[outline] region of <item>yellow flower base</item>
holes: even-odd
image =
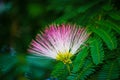
[[[68,51],[64,52],[63,54],[63,52],[59,52],[56,57],[56,60],[62,61],[64,64],[71,64],[72,63],[71,59],[70,59],[73,54]]]

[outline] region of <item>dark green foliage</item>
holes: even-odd
[[[65,65],[61,62],[57,64],[56,63],[56,67],[55,65],[53,72],[52,70],[51,76],[58,79],[59,80],[67,79],[66,78],[67,75],[68,77],[68,70],[67,70]]]
[[[116,20],[120,20],[120,16],[119,12],[114,11],[116,12],[111,12],[109,15],[110,17]]]
[[[70,76],[69,75],[67,79],[70,80],[84,80],[88,77],[87,76],[94,72],[94,68],[93,70],[94,65],[93,65],[92,61],[90,61],[89,59],[84,61],[86,62],[83,64],[81,69],[79,69],[79,72],[75,73],[73,72]]]
[[[116,31],[116,32],[120,34],[120,25],[108,20],[107,22],[106,20],[106,24],[110,25],[108,26],[110,27]]]
[[[101,1],[102,0],[96,0],[98,1],[90,2],[89,2],[81,6],[76,9],[75,9],[71,12],[72,11],[68,12],[67,12],[61,17],[57,20],[55,20],[55,23],[62,23],[66,22],[70,19],[80,14],[85,13],[85,11],[86,11],[90,8],[97,4],[97,3]]]
[[[72,72],[78,72],[79,70],[79,68],[80,70],[82,66],[85,61],[84,62],[85,59],[88,55],[88,49],[86,47],[82,49],[81,52],[80,52],[77,54],[75,59],[73,63],[73,68]]]
[[[109,72],[109,67],[111,64],[106,65],[105,63],[110,60],[113,59],[117,58],[116,55],[118,55],[119,52],[115,52],[117,48],[118,50],[119,48],[117,41],[119,43],[118,38],[120,38],[115,35],[120,35],[116,33],[120,33],[119,24],[119,12],[110,12],[108,11],[113,11],[115,10],[110,1],[107,4],[106,2],[100,5],[96,5],[103,2],[102,1],[98,1],[98,3],[96,2],[92,4],[87,5],[87,2],[86,4],[87,6],[83,5],[86,7],[82,12],[79,12],[79,8],[76,9],[76,11],[72,10],[74,11],[68,14],[70,15],[66,14],[64,15],[57,20],[58,22],[62,20],[64,20],[61,22],[66,22],[70,19],[72,22],[71,18],[73,17],[75,17],[75,19],[73,18],[73,22],[76,22],[80,24],[89,26],[88,29],[90,29],[92,33],[91,36],[94,36],[90,38],[88,42],[89,45],[86,45],[90,47],[81,48],[83,49],[75,56],[74,56],[72,65],[73,65],[71,69],[71,73],[67,78],[67,80],[86,80],[84,79],[91,80],[107,80],[118,79],[120,75],[119,76],[120,72],[118,70],[117,72],[115,71],[119,68],[115,66],[119,63],[114,63],[113,67],[117,69],[113,70],[115,69],[111,70],[111,73],[109,73],[107,75],[107,71]],[[114,72],[114,75],[106,79],[106,77],[110,76],[112,72],[113,74]],[[98,12],[91,11],[89,10],[94,9]],[[91,6],[89,6],[89,5],[93,5]],[[78,17],[76,17],[77,15],[78,15]],[[81,7],[82,9],[82,4]],[[94,8],[97,7],[96,9]],[[78,14],[80,14],[80,17],[79,15]],[[119,62],[119,57],[118,60]],[[118,23],[117,21],[118,19]],[[112,62],[111,60],[110,62]],[[100,11],[97,11],[98,10]],[[115,51],[112,51],[113,50]],[[88,54],[89,53],[91,54]],[[97,65],[94,65],[95,64]],[[103,68],[100,68],[101,67]],[[100,76],[101,75],[103,76]]]
[[[0,73],[1,71],[0,76],[1,78],[3,74],[4,76],[8,71],[9,73],[9,69],[10,71],[16,64],[17,60],[15,56],[5,55],[4,56],[0,55],[1,56],[2,56],[0,59]],[[4,63],[3,64],[3,62],[4,62]]]
[[[111,80],[116,79],[117,80],[119,78],[119,74],[120,70],[117,62],[115,61],[111,62],[113,63],[108,63],[104,65],[98,74],[98,80]]]
[[[12,0],[10,1],[6,0],[2,0],[0,3],[0,58],[0,80],[119,80],[120,78],[120,11],[119,0],[42,0],[31,0],[23,0],[25,1],[17,0],[18,1]],[[48,58],[40,56],[34,56],[26,53],[29,45],[31,41],[39,31],[44,31],[45,27],[49,24],[53,24],[52,23],[58,24],[63,23],[67,23],[76,24],[87,28],[91,34],[88,41],[81,46],[81,50],[77,53],[71,58],[72,62],[73,63],[69,65],[70,69],[70,73],[68,70],[67,66],[64,64]]]
[[[92,28],[94,33],[95,33],[99,36],[101,37],[99,38],[102,38],[104,42],[105,42],[109,49],[111,49],[111,50],[116,48],[117,46],[116,38],[112,32],[108,32],[100,28]]]
[[[91,46],[91,54],[93,61],[95,64],[99,64],[103,61],[104,57],[104,52],[102,44],[102,41],[100,39],[96,38],[94,40],[93,38],[90,46]]]
[[[77,78],[76,76],[75,80],[81,79],[79,80],[85,80],[85,77],[86,79],[88,75],[89,76],[92,72],[93,74],[94,69],[92,68],[94,67],[92,62],[88,59],[83,66],[83,67],[80,72],[79,74],[78,72]]]

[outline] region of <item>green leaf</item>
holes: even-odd
[[[93,32],[99,36],[100,36],[100,39],[101,37],[106,44],[110,50],[112,50],[116,48],[117,46],[116,38],[112,32],[111,33],[104,30],[100,28],[96,27],[95,29],[94,25],[91,29],[93,30]]]
[[[79,71],[82,66],[84,62],[84,59],[87,57],[88,53],[88,49],[86,47],[80,51],[77,55],[73,63],[74,67],[73,65],[73,69],[72,72],[76,72]]]
[[[84,5],[83,5],[76,9],[72,11],[65,14],[61,17],[56,20],[55,23],[63,23],[64,21],[64,23],[70,19],[76,16],[77,15],[81,14],[79,13],[84,13],[85,12],[92,7],[100,2],[102,0],[96,0],[98,1],[90,2],[89,2]]]
[[[108,20],[104,21],[105,20],[99,20],[101,21],[96,21],[97,24],[101,26],[103,27],[101,28],[103,28],[107,31],[111,31],[109,30],[113,29],[118,33],[120,34],[120,26],[119,26],[112,21]]]
[[[88,59],[87,59],[79,73],[75,74],[74,73],[67,77],[69,78],[66,79],[71,80],[85,80],[87,77],[88,76],[94,72],[94,68],[93,70],[94,65],[93,65],[92,61],[91,61]]]
[[[110,63],[103,66],[102,70],[99,72],[98,76],[98,80],[114,80],[112,79],[117,80],[118,80],[119,76],[119,68],[117,64],[118,63],[114,61]]]
[[[112,12],[109,14],[110,17],[116,20],[120,20],[120,12],[114,12],[116,11]]]
[[[100,20],[95,22],[98,26],[99,24],[99,27],[105,30],[105,31],[110,32],[111,30],[110,24],[109,24],[104,20]]]
[[[120,26],[119,26],[113,22],[109,20],[107,20],[106,23],[107,24],[118,33],[120,34]]]
[[[113,9],[113,6],[108,3],[106,4],[102,7],[105,11],[109,11]]]
[[[102,41],[100,39],[96,38],[92,39],[92,41],[90,45],[91,49],[91,54],[93,61],[96,65],[100,63],[102,63],[104,57],[104,53],[102,45]]]
[[[64,64],[61,62],[57,64],[56,63],[56,67],[55,65],[53,72],[52,70],[51,76],[54,78],[58,78],[57,79],[61,80],[65,79],[68,74],[68,73],[67,69],[66,69]]]
[[[85,65],[84,65],[82,70],[77,76],[75,80],[77,80],[81,78],[81,80],[85,80],[85,78],[89,75],[94,72],[93,66],[94,67],[92,62],[89,60],[88,59],[85,63]]]

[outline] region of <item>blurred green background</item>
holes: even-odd
[[[103,1],[105,0],[94,1],[96,0],[89,1],[89,0],[50,0],[27,0],[23,1],[19,0],[1,0],[0,3],[0,47],[1,49],[5,47],[12,48],[20,52],[26,52],[26,50],[32,38],[36,37],[35,36],[39,31],[45,29],[43,28],[49,25],[49,24],[56,23],[73,23],[82,25],[86,25],[85,22],[86,24],[88,20],[83,20],[86,19],[85,17],[89,16],[88,18],[93,15],[91,14],[97,12],[95,13],[101,12],[101,6],[106,5],[112,0]],[[86,16],[85,10],[87,12],[84,8],[85,5],[91,5],[91,3],[96,4],[94,3],[99,3],[92,8],[93,10],[89,9],[88,13],[92,13]],[[116,10],[119,10],[120,8],[119,4],[119,0],[114,0],[111,5],[115,7]],[[111,6],[106,6],[106,10],[108,8],[108,9],[112,7]],[[80,8],[80,10],[78,11],[76,10]],[[84,14],[85,16],[83,16]],[[81,18],[83,19],[80,19]]]
[[[39,31],[44,29],[44,27],[50,24],[61,15],[61,12],[52,9],[56,9],[56,0],[52,0],[54,1],[52,3],[50,0],[22,0],[24,1],[18,0],[0,0],[0,80],[37,80],[37,79],[39,80],[44,79],[42,80],[49,78],[50,69],[52,69],[51,61],[49,59],[41,57],[31,56],[27,56],[29,55],[27,51],[29,45],[31,41],[36,35]],[[62,9],[62,6],[61,7]]]
[[[94,17],[94,19],[98,18],[99,15],[104,15],[102,16],[105,20],[108,16],[104,14],[106,14],[110,12],[116,12],[120,10],[119,1],[120,0],[0,0],[0,80],[57,80],[56,78],[52,79],[51,77],[50,79],[50,73],[53,68],[54,64],[56,63],[54,60],[48,59],[44,57],[32,56],[27,52],[28,47],[32,39],[34,39],[37,33],[44,30],[44,28],[50,24],[55,23],[59,24],[62,23],[74,23],[79,25],[86,26]],[[118,20],[120,19],[119,15]]]

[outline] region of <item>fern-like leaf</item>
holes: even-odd
[[[120,34],[120,26],[119,26],[113,22],[109,20],[107,20],[106,23],[107,24],[118,33]]]
[[[101,20],[94,22],[98,25],[100,25],[98,26],[108,32],[111,32],[112,29],[111,28],[110,24],[109,24],[104,20]]]
[[[110,17],[116,20],[120,20],[120,12],[111,12],[109,15]]]
[[[106,44],[110,50],[112,50],[116,48],[117,46],[116,38],[112,32],[110,33],[111,32],[107,32],[101,28],[97,28],[99,27],[95,28],[93,25],[92,29],[94,33],[101,37]]]
[[[94,72],[94,68],[93,70],[94,65],[93,65],[92,61],[91,61],[88,59],[87,59],[84,64],[82,68],[79,73],[74,73],[67,77],[69,78],[66,79],[71,80],[85,80],[87,77],[88,76]]]
[[[110,29],[114,29],[116,32],[120,34],[120,27],[112,21],[108,20],[104,21],[106,20],[102,20],[95,22],[99,25],[104,26],[102,27],[106,28],[106,31],[110,31]]]
[[[75,72],[79,71],[79,70],[82,66],[84,62],[84,59],[87,57],[88,53],[88,49],[86,47],[80,51],[77,55],[73,63],[73,68],[72,72],[74,72],[75,74]]]
[[[98,80],[114,80],[112,79],[117,80],[118,80],[119,74],[119,66],[118,68],[117,62],[113,62],[108,64],[107,64],[103,66],[102,70],[99,72],[98,76]]]
[[[92,41],[90,45],[91,47],[91,54],[93,61],[96,65],[102,62],[104,57],[104,53],[102,45],[102,41],[100,39],[96,38],[95,38],[93,39],[92,40]]]
[[[83,5],[77,9],[76,9],[73,11],[65,14],[61,17],[54,22],[56,23],[62,23],[67,21],[71,18],[76,17],[74,16],[81,14],[79,13],[83,13],[92,7],[100,2],[102,0],[96,0],[98,1],[90,2],[89,2],[84,5]]]
[[[64,64],[61,62],[57,64],[56,65],[54,69],[51,74],[51,75],[53,78],[57,78],[57,79],[61,80],[65,79],[68,74],[68,73],[67,69],[66,69]]]

